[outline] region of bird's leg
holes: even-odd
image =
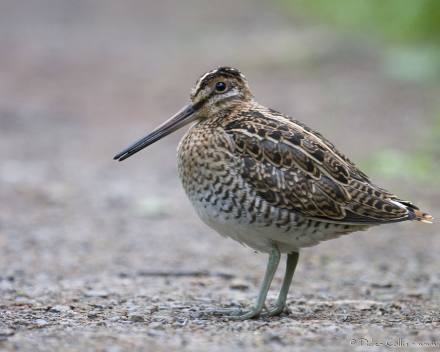
[[[268,290],[272,281],[278,266],[280,259],[280,253],[276,245],[274,244],[269,254],[269,259],[266,273],[261,287],[256,300],[252,308],[243,315],[237,315],[229,316],[229,318],[237,320],[244,320],[255,317],[259,316],[265,306],[265,302]]]
[[[210,310],[202,311],[201,314],[212,315],[228,315],[230,319],[243,320],[247,319],[261,315],[268,315],[270,311],[266,306],[265,302],[268,290],[272,281],[280,260],[280,254],[278,249],[276,245],[273,245],[269,254],[269,260],[266,273],[263,282],[256,300],[252,308],[251,309],[231,308],[220,309],[214,310]],[[264,308],[267,313],[260,314]]]
[[[298,262],[299,254],[300,253],[294,252],[287,256],[286,270],[282,285],[277,301],[275,308],[271,310],[266,313],[260,314],[263,316],[268,316],[266,315],[272,316],[279,315],[286,308],[286,302],[287,296],[294,272]]]

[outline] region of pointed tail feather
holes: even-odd
[[[416,218],[412,219],[412,221],[417,221],[425,223],[433,224],[433,223],[434,217],[417,209],[408,209],[416,215]]]

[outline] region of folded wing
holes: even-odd
[[[225,132],[233,141],[236,153],[235,164],[238,173],[255,188],[260,196],[274,206],[291,210],[306,217],[330,222],[368,225],[409,220],[428,222],[432,217],[420,211],[408,201],[401,200],[389,192],[373,184],[370,179],[328,141],[319,134],[292,118],[268,109],[261,109],[245,112],[225,127]]]

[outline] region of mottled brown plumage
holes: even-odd
[[[319,219],[323,221],[329,220],[349,224],[376,224],[406,220],[419,220],[430,219],[425,214],[415,213],[416,207],[373,184],[369,178],[363,173],[347,158],[336,150],[334,146],[319,134],[290,117],[260,106],[256,102],[241,103],[222,122],[223,132],[231,138],[234,144],[235,158],[235,166],[244,179],[254,186],[260,196],[274,206],[291,210],[306,217]]]
[[[145,137],[119,154],[114,158],[123,160],[191,121],[196,121],[183,138],[178,149],[178,165],[182,184],[197,213],[204,222],[224,236],[230,237],[257,250],[270,254],[268,270],[256,303],[252,309],[235,317],[243,319],[261,315],[268,287],[278,264],[280,253],[288,253],[288,267],[276,308],[270,311],[266,309],[269,315],[279,314],[284,308],[287,292],[296,264],[300,248],[307,247],[329,239],[377,225],[407,220],[430,222],[433,218],[410,203],[377,186],[331,143],[320,134],[312,130],[295,119],[260,105],[255,101],[244,76],[236,69],[221,67],[201,76],[191,93],[189,104],[176,115]]]

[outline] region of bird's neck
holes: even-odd
[[[227,124],[236,118],[245,111],[251,110],[259,104],[252,100],[253,101],[237,101],[223,108],[216,111],[212,111],[206,118],[202,119],[201,123],[202,123],[206,126],[221,126]]]

